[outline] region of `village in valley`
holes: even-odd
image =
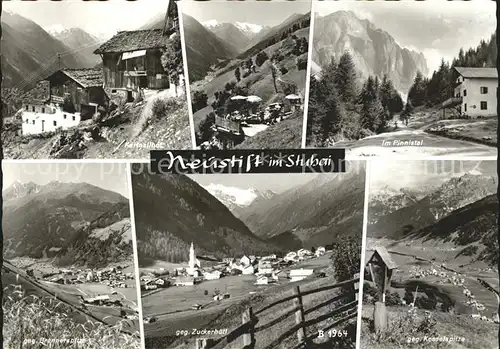
[[[6,347],[16,347],[24,345],[22,340],[29,334],[30,340],[40,341],[49,333],[63,340],[67,332],[81,341],[87,341],[88,348],[116,347],[135,349],[140,347],[140,326],[137,281],[133,257],[132,229],[124,163],[108,169],[106,179],[100,179],[95,176],[104,164],[86,164],[77,170],[76,165],[70,166],[59,164],[10,163],[3,166],[4,183],[3,198],[3,249],[2,282],[4,286],[4,343]],[[64,344],[55,343],[53,348],[62,348]],[[52,180],[58,172],[58,180]]]
[[[220,261],[212,260],[203,260],[204,264],[196,256],[194,247],[192,243],[189,254],[190,258],[188,265],[184,267],[179,267],[170,272],[162,268],[154,272],[147,273],[141,277],[141,291],[145,291],[178,286],[192,286],[200,284],[202,288],[205,281],[217,280],[226,277],[232,277],[244,275],[250,276],[247,280],[253,279],[255,285],[269,285],[301,281],[309,277],[325,277],[325,273],[310,267],[301,267],[302,262],[323,256],[328,250],[321,246],[311,251],[303,248],[296,251],[289,252],[283,257],[279,257],[275,254],[264,256],[245,255],[239,258],[227,257]],[[212,294],[207,293],[206,303],[213,301],[221,301],[231,297],[230,293],[217,289],[216,283],[209,283],[213,290]],[[192,305],[192,309],[202,309],[206,304],[197,303]],[[144,321],[153,322],[157,319],[153,317],[149,317]]]
[[[54,49],[56,53],[32,72],[26,71],[27,77],[21,81],[15,74],[16,66],[7,66],[4,70],[2,93],[3,104],[8,112],[4,117],[5,126],[2,134],[5,158],[145,158],[151,149],[159,149],[171,147],[186,148],[191,146],[188,114],[187,110],[177,7],[174,1],[169,1],[167,10],[165,4],[156,1],[158,12],[153,18],[144,18],[144,24],[137,30],[122,30],[106,39],[99,39],[79,28],[66,29],[61,32],[45,31],[35,23],[12,11],[2,18],[2,22],[22,31],[21,24],[36,27],[46,44],[47,50]],[[50,48],[51,42],[61,38],[68,40],[66,45],[75,44],[63,53],[60,41]],[[73,43],[77,34],[88,41],[80,46]],[[2,46],[11,48],[10,36],[6,35],[2,38]],[[41,44],[33,41],[33,45]]]

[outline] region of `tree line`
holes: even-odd
[[[436,105],[453,96],[452,84],[457,77],[454,71],[453,67],[488,67],[492,68],[496,67],[497,48],[496,41],[496,31],[488,41],[482,40],[476,48],[469,48],[466,52],[462,47],[459,51],[458,55],[452,60],[451,64],[443,59],[438,69],[434,72],[430,78],[425,78],[421,72],[417,72],[412,85],[409,91],[407,105],[405,109],[405,114],[409,114],[414,107],[422,106],[426,106],[430,107]]]
[[[322,70],[319,77],[312,77],[310,83],[307,135],[309,146],[327,146],[339,140],[346,139],[358,139],[371,134],[382,132],[387,126],[388,121],[392,119],[394,114],[400,112],[404,106],[402,99],[389,78],[385,75],[381,80],[377,77],[369,76],[360,88],[356,68],[350,52],[345,52],[337,62],[332,58],[331,62]]]

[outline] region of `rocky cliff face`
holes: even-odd
[[[390,34],[377,28],[367,20],[361,20],[352,11],[338,11],[326,16],[316,18],[314,32],[313,55],[313,61],[321,67],[329,63],[332,57],[339,58],[345,51],[349,51],[352,55],[361,79],[366,79],[370,74],[381,77],[385,74],[393,81],[395,86],[401,93],[406,94],[409,89],[418,70],[426,75],[428,71],[426,60],[422,53],[418,53],[401,47]]]

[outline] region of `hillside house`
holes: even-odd
[[[98,112],[99,106],[107,106],[107,99],[102,86],[102,80],[100,70],[92,69],[63,69],[57,71],[45,79],[37,83],[37,85],[23,96],[22,131],[23,135],[52,132],[58,129],[66,129],[77,126],[82,121],[92,118]]]
[[[80,113],[82,121],[91,118],[97,113],[99,106],[108,106],[108,100],[103,88],[103,82],[101,69],[97,68],[90,68],[88,69],[63,69],[55,72],[44,80],[50,81],[50,86],[51,102],[54,104],[59,104],[63,107],[63,111],[70,112]],[[64,101],[66,98],[70,103],[69,110]]]
[[[312,275],[313,275],[314,271],[313,269],[295,269],[290,271],[290,276],[291,282],[295,282],[303,280],[308,277]]]
[[[454,71],[456,78],[452,86],[453,90],[453,96],[442,103],[442,109],[456,107],[460,114],[469,118],[488,117],[497,115],[497,99],[498,77],[496,68],[480,68],[454,67]]]
[[[168,32],[162,29],[153,29],[149,30],[127,31],[121,31],[93,52],[101,56],[103,64],[102,72],[103,76],[105,90],[112,100],[118,100],[133,101],[140,94],[142,89],[164,90],[170,87],[169,78],[162,65],[161,61],[162,51],[166,46],[169,39]],[[181,75],[180,79],[182,84],[183,78]]]

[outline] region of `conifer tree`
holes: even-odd
[[[355,66],[352,57],[349,52],[345,52],[340,58],[339,62],[335,69],[336,72],[334,81],[335,81],[337,90],[341,99],[345,103],[353,103],[357,95],[356,80],[356,75]]]

